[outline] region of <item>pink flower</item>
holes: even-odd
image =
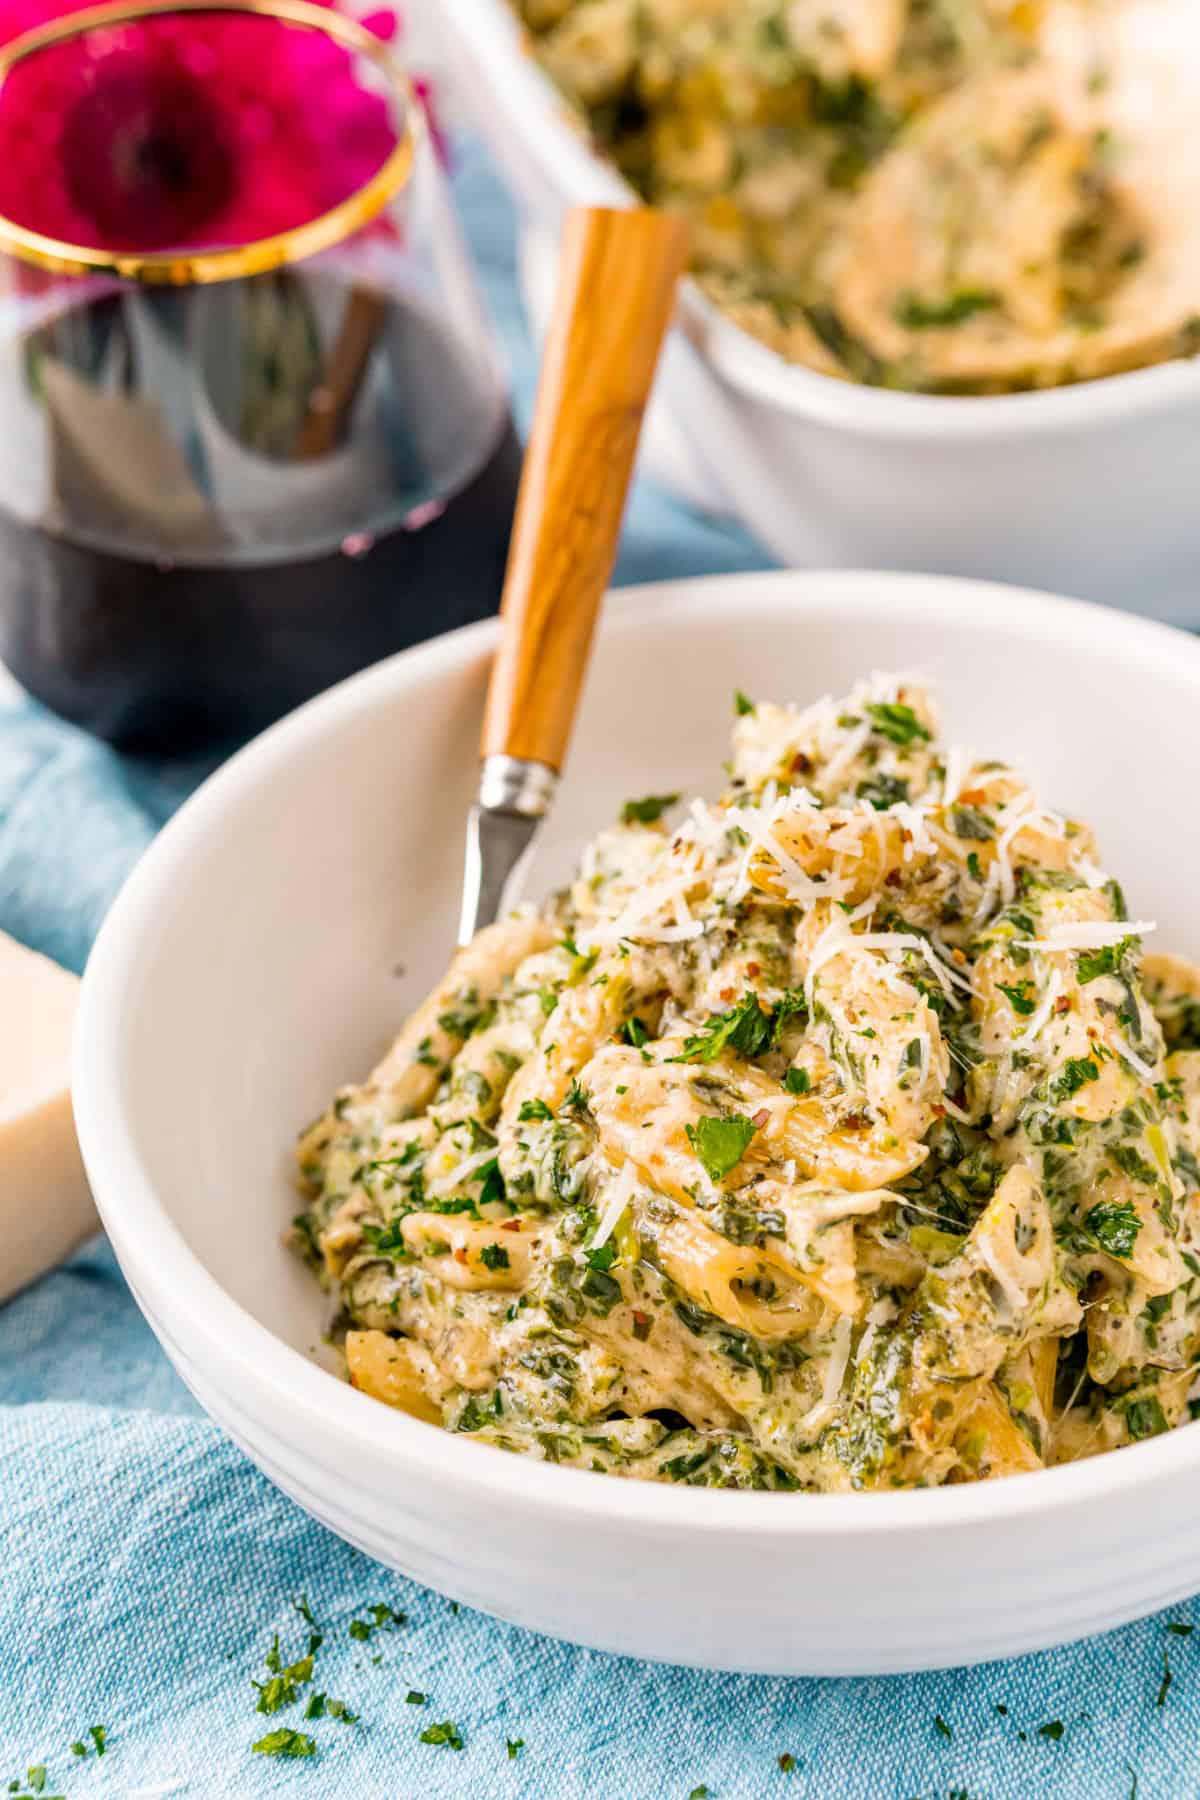
[[[139,249],[240,243],[289,229],[338,204],[371,177],[394,147],[394,129],[386,101],[359,83],[353,56],[317,33],[290,28],[268,18],[214,13],[156,18],[70,41],[19,65],[0,91],[0,213],[49,235],[101,247]],[[43,0],[0,0],[0,39],[63,9]],[[368,21],[382,38],[397,29],[395,15],[381,12]]]

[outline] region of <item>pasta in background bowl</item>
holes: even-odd
[[[1200,97],[1200,14],[1191,0],[1054,0],[1053,5],[848,1],[825,11],[844,24],[876,14],[1021,20],[1023,35],[1053,13],[1098,20],[1117,34],[1122,81],[1106,94],[1078,77],[1053,87],[1051,135],[1039,117],[1038,70],[1006,67],[966,78],[997,82],[995,106],[974,108],[957,69],[943,95],[918,101],[911,127],[882,139],[863,132],[861,111],[805,126],[806,82],[796,83],[802,122],[748,119],[747,161],[705,189],[703,167],[687,168],[680,204],[691,217],[713,206],[720,232],[701,233],[699,278],[685,283],[650,418],[649,455],[658,474],[707,509],[737,516],[780,562],[798,567],[905,568],[998,579],[1068,592],[1193,624],[1199,531],[1190,472],[1200,412],[1200,362],[1188,352],[1200,237],[1194,122]],[[636,190],[580,128],[578,112],[537,59],[509,0],[441,0],[436,12],[451,79],[522,205],[525,287],[535,318],[545,318],[554,279],[554,244],[566,206],[631,203]],[[836,243],[847,201],[857,217],[848,285],[830,318],[832,285],[809,278],[804,228],[825,212],[822,157],[859,146],[876,156],[848,188],[832,188]],[[696,78],[667,79],[656,103],[672,142],[736,106],[742,92],[723,58],[710,56]],[[783,208],[798,227],[748,226],[737,210],[742,186],[770,208],[797,135],[817,142],[799,170],[815,193]],[[760,19],[782,10],[765,0],[714,0],[702,8],[654,0],[655,18],[696,15],[707,35],[713,16]],[[640,16],[628,0],[579,0],[543,8],[538,31],[567,15]],[[928,161],[945,164],[947,217],[924,216]],[[850,338],[865,341],[868,381],[843,379]],[[823,10],[802,0],[787,13],[802,24]],[[995,137],[999,163],[980,149],[975,129]],[[1056,243],[1072,252],[1058,277]],[[747,261],[745,237],[766,244]],[[786,280],[781,289],[771,269],[782,258]],[[819,353],[803,360],[815,327]]]
[[[689,220],[699,281],[731,318],[782,355],[828,375],[896,389],[983,394],[1075,383],[1194,353],[1200,344],[1200,161],[1192,151],[1200,35],[1178,0],[857,0],[832,9],[821,0],[516,0],[535,55],[576,110],[590,138],[644,196]],[[1163,33],[1183,66],[1169,68]]]
[[[323,1342],[330,1302],[280,1237],[297,1210],[288,1128],[322,1110],[346,1074],[369,1069],[444,969],[461,874],[461,822],[475,785],[477,729],[494,629],[489,625],[425,645],[336,689],[265,735],[206,783],[152,847],[104,926],[85,981],[74,1075],[80,1139],[103,1216],[135,1294],[180,1373],[210,1412],[289,1495],[372,1555],[475,1606],[605,1649],[726,1668],[835,1673],[960,1663],[1058,1642],[1165,1605],[1200,1586],[1200,1432],[1158,1429],[1153,1406],[1176,1418],[1175,1321],[1162,1312],[1162,1350],[1142,1336],[1149,1303],[1108,1309],[1126,1332],[1114,1350],[1131,1383],[1102,1369],[1096,1421],[1128,1447],[1001,1480],[961,1480],[938,1462],[1032,1444],[1016,1412],[1037,1413],[1039,1375],[980,1366],[979,1400],[1008,1390],[977,1446],[958,1430],[930,1449],[932,1486],[852,1492],[730,1491],[680,1480],[628,1480],[492,1448],[347,1388]],[[772,721],[766,695],[849,694],[864,667],[920,670],[945,712],[945,738],[1031,771],[1040,796],[1092,825],[1103,862],[1124,880],[1129,923],[1158,922],[1145,944],[1195,954],[1200,851],[1190,830],[1200,644],[1140,620],[998,588],[904,577],[776,575],[688,583],[614,596],[602,624],[571,762],[530,891],[559,891],[628,798],[720,791],[720,726],[736,683],[758,707],[735,723],[741,745]],[[809,1066],[810,1095],[825,1103],[812,1027],[793,1014],[772,1050],[731,1042],[708,1063],[644,1064],[639,1051],[673,1040],[773,1029],[787,984],[763,981],[759,966],[722,991],[697,990],[678,1020],[638,1003],[649,1041],[605,1046],[633,1074],[609,1080],[615,1129],[638,1080],[754,1082],[770,1099],[705,1102],[701,1115],[743,1114],[755,1133],[719,1185],[732,1201],[793,1104],[786,1069]],[[1066,1202],[1040,1151],[1027,1159],[1057,1220],[1091,1236],[1069,1258],[1118,1298],[1142,1280],[1141,1251],[1169,1233],[1138,1167],[1112,1168],[1114,1220]],[[855,1239],[890,1219],[909,1273],[944,1278],[996,1198],[956,1159],[939,1180],[928,1237],[903,1197],[854,1218]],[[1033,950],[1010,981],[1006,952],[990,966],[1035,1012],[1021,1015],[1002,994],[986,1017],[1016,1036],[1035,1022],[1056,969],[1073,1009],[1047,1013],[1046,1068],[1088,1058],[1053,1034],[1083,1027],[1085,1000],[1127,1006],[1108,972],[1080,983],[1079,949]],[[544,955],[567,996],[602,995],[603,918],[578,909],[576,951],[598,959],[580,981],[556,915]],[[1150,1047],[1132,1051],[1157,1076],[1158,1037],[1142,996],[1159,1009],[1168,1057],[1195,1020],[1186,984],[1165,997],[1144,975],[1137,1011]],[[919,1086],[879,1091],[880,1105],[936,1105],[935,1065],[951,1105],[970,1111],[919,1005],[931,1052],[912,1055]],[[1120,1016],[1100,1013],[1110,1057],[1058,1103],[1069,1115],[1128,1077],[1142,1104],[1141,1078],[1116,1047]],[[897,944],[895,979],[920,978],[948,1060],[958,1012]],[[877,1185],[926,1205],[931,1160]],[[712,1137],[689,1112],[683,1122],[716,1167],[747,1129]],[[1029,904],[1108,903],[1085,871],[1085,888],[1053,887]],[[669,857],[671,839],[638,821],[616,833]],[[623,1283],[628,1230],[615,1219],[613,1264],[588,1272]],[[903,780],[905,759],[885,735],[876,773]],[[948,831],[958,849],[990,866],[987,841]],[[1176,1249],[1186,1249],[1182,1199],[1172,1184]],[[441,1212],[431,1230],[473,1224],[469,1212]],[[687,1180],[708,1198],[709,1175],[695,1158]],[[775,1309],[778,1295],[746,1292],[739,1303]],[[540,1084],[536,1097],[557,1117],[561,1097]],[[848,892],[845,931],[866,932]],[[866,704],[921,707],[916,693]],[[747,988],[770,1007],[739,1014]],[[912,745],[910,803],[922,805]],[[1154,1145],[1131,1136],[1138,1157],[1153,1163]],[[755,1378],[721,1352],[730,1379]],[[1067,1318],[1056,1338],[1082,1348]],[[862,1341],[856,1314],[846,1366]],[[982,952],[967,978],[983,988]]]

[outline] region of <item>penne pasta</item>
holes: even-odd
[[[336,1303],[350,1380],[378,1400],[509,1450],[624,1476],[740,1487],[851,1492],[999,1478],[1127,1444],[1185,1421],[1200,1340],[1200,972],[1170,955],[1141,959],[1151,922],[1132,917],[1087,828],[1047,808],[1021,773],[942,741],[933,700],[904,677],[874,675],[846,695],[797,710],[739,698],[729,789],[715,802],[636,798],[584,854],[577,880],[548,905],[480,933],[361,1086],[347,1088],[299,1144],[304,1206],[290,1235]]]

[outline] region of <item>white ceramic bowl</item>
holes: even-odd
[[[1194,446],[1200,430],[1200,362],[1181,362],[1051,392],[977,398],[919,396],[854,386],[790,364],[732,324],[689,283],[659,386],[668,417],[658,423],[674,468],[685,454],[694,465],[686,484],[693,493],[737,515],[782,562],[805,567],[841,566],[928,569],[1042,585],[1193,624],[1200,621],[1194,572],[1200,547],[1200,510],[1195,505]],[[441,28],[449,73],[519,197],[526,217],[552,234],[568,204],[629,204],[631,190],[580,140],[552,86],[524,51],[508,0],[438,0],[430,16]],[[535,291],[546,287],[541,259],[526,259]]]
[[[328,1303],[278,1239],[296,1206],[289,1169],[292,1136],[342,1081],[363,1072],[445,962],[456,917],[462,819],[474,782],[477,729],[494,626],[484,624],[407,652],[336,688],[268,732],[213,777],[160,836],[114,906],[87,968],[77,1040],[74,1096],[83,1151],[105,1222],[134,1293],[176,1367],[206,1408],[277,1484],[330,1527],[386,1563],[489,1612],[604,1649],[742,1671],[839,1673],[898,1670],[1010,1655],[1112,1626],[1200,1589],[1200,1426],[1060,1470],[975,1487],[861,1496],[753,1495],[642,1484],[530,1462],[415,1421],[348,1389],[313,1358]],[[1137,916],[1158,918],[1164,943],[1199,952],[1200,838],[1193,829],[1200,643],[1128,616],[991,586],[900,575],[739,576],[625,592],[609,603],[563,792],[533,878],[539,890],[564,876],[577,850],[630,793],[718,787],[734,688],[801,699],[844,689],[869,667],[921,669],[938,687],[952,735],[1026,763],[1052,799],[1094,822]]]

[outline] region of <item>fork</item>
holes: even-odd
[[[482,734],[480,788],[469,815],[459,943],[463,944],[515,904],[541,822],[554,800],[585,675],[600,605],[611,574],[643,417],[689,247],[685,225],[653,209],[578,208],[566,218],[556,304],[545,347],[534,417],[523,469],[502,601],[500,643],[491,672]]]

